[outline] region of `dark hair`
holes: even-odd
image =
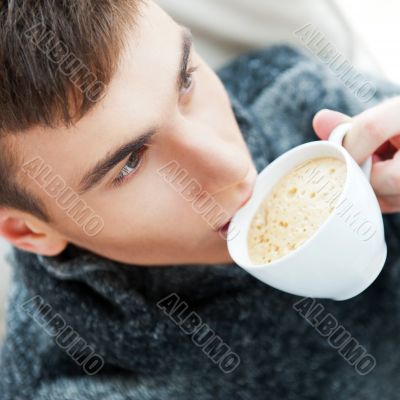
[[[81,118],[101,99],[116,69],[123,48],[125,35],[134,24],[140,0],[0,0],[0,207],[10,207],[31,213],[45,220],[49,219],[42,203],[18,184],[16,177],[18,166],[18,150],[12,144],[12,135],[20,134],[35,126],[54,127],[62,125],[69,126]]]

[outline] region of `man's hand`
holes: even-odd
[[[333,129],[338,125],[345,122],[352,122],[352,128],[345,137],[343,145],[359,165],[363,163],[369,156],[373,154],[373,163],[371,177],[371,184],[376,194],[383,213],[400,212],[400,97],[394,97],[352,118],[338,112],[329,110],[322,110],[315,115],[313,123],[314,129],[319,138],[326,140]]]

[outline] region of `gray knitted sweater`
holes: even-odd
[[[400,300],[399,215],[385,215],[384,219],[388,258],[382,273],[372,286],[356,298],[343,302],[302,299],[276,290],[260,282],[235,265],[194,265],[146,268],[109,261],[71,245],[60,255],[52,258],[37,256],[14,249],[12,256],[13,278],[8,307],[8,329],[1,355],[0,376],[0,400],[170,400],[285,399],[353,400],[400,399]],[[312,117],[320,108],[332,108],[352,115],[386,97],[400,93],[400,89],[385,83],[373,81],[378,90],[369,104],[362,103],[333,73],[319,62],[288,47],[275,47],[265,51],[242,57],[219,73],[230,94],[236,116],[259,171],[282,153],[299,144],[317,139],[311,128]]]

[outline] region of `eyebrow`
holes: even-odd
[[[150,142],[151,138],[157,133],[157,129],[153,128],[136,138],[122,145],[114,151],[110,152],[83,175],[78,186],[78,194],[82,195],[97,186],[111,170],[129,155],[134,154],[138,155],[143,147]],[[176,82],[178,91],[182,87],[188,67],[189,60],[193,41],[192,35],[189,29],[183,27],[181,36],[182,40],[181,47],[181,55],[178,74]]]

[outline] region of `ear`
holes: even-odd
[[[68,242],[54,231],[46,224],[33,217],[18,211],[4,209],[0,209],[0,235],[8,241],[12,245],[22,250],[46,256],[55,256],[62,252],[66,247]]]

